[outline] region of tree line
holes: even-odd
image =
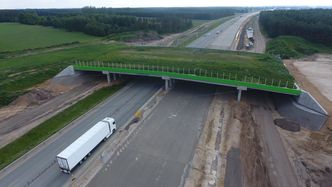
[[[83,32],[90,35],[101,36],[105,36],[110,34],[123,32],[143,30],[153,30],[161,34],[166,33],[174,33],[183,31],[189,29],[193,25],[191,19],[184,18],[173,16],[147,17],[142,17],[127,15],[122,15],[99,12],[85,12],[86,10],[69,9],[51,10],[0,10],[0,22],[18,22],[23,24],[36,25],[51,26],[57,28],[62,28],[71,31]]]
[[[260,13],[260,23],[267,34],[271,37],[276,37],[282,35],[290,35],[299,36],[304,38],[310,41],[320,43],[327,45],[332,45],[332,10],[324,9],[309,9],[307,10],[288,10],[268,11],[264,11]]]
[[[252,9],[246,8],[233,8],[217,7],[213,7],[199,8],[201,7],[193,8],[103,8],[85,7],[81,9],[82,12],[87,14],[92,13],[104,13],[113,14],[128,15],[142,17],[160,17],[171,16],[189,19],[209,20],[222,18],[223,17],[234,15],[234,13],[245,13]]]

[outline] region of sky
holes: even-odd
[[[0,0],[0,9],[13,9],[36,8],[80,8],[85,6],[104,7],[169,7],[195,7],[218,6],[332,6],[332,0],[198,0],[133,0]]]

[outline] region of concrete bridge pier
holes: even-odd
[[[168,77],[164,76],[163,75],[162,79],[165,80],[165,91],[167,91],[171,88],[173,87],[173,80]]]
[[[107,71],[105,71],[101,72],[107,76],[107,81],[110,86],[111,84],[111,80],[112,82],[111,77],[111,73]]]
[[[238,91],[237,101],[240,102],[241,101],[242,91],[247,91],[247,87],[242,86],[238,86],[240,87],[237,87]]]

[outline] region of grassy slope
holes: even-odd
[[[95,92],[91,95],[75,104],[36,127],[21,137],[11,143],[0,149],[0,169],[5,167],[12,162],[52,135],[86,112],[97,104],[101,102],[121,88],[121,84],[120,86],[116,86],[108,87],[102,89]]]
[[[0,51],[14,51],[26,49],[30,49],[62,44],[67,43],[75,42],[79,41],[80,42],[95,39],[96,37],[91,36],[80,33],[74,32],[66,32],[66,31],[49,27],[26,25],[15,23],[0,23]]]
[[[310,42],[302,38],[293,36],[280,36],[273,39],[268,42],[266,52],[270,54],[279,56],[284,59],[295,58],[299,58],[307,55],[311,55],[318,52],[323,53],[332,53],[332,48],[327,47],[323,45]]]
[[[82,60],[87,61],[98,60],[117,63],[130,63],[171,66],[189,68],[199,68],[223,73],[221,72],[250,76],[258,76],[278,80],[293,80],[281,63],[278,62],[267,55],[239,52],[231,52],[215,50],[210,50],[178,48],[131,47],[115,44],[111,45],[95,44],[57,51],[42,54],[16,58],[0,60],[0,102],[4,105],[33,85],[40,83],[52,77],[61,69],[72,63],[76,60]]]
[[[113,34],[107,37],[107,39],[113,40],[116,41],[131,42],[142,41],[146,41],[157,40],[162,38],[157,32],[153,31],[132,31],[130,32],[126,32]]]
[[[194,19],[192,20],[193,26],[194,27],[195,27],[203,24],[210,21],[211,20],[200,20]]]

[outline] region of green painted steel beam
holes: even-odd
[[[252,89],[260,90],[279,93],[297,96],[301,94],[301,90],[284,87],[280,87],[276,86],[261,84],[249,82],[234,80],[223,79],[211,77],[200,76],[192,74],[184,74],[172,72],[168,72],[152,70],[132,69],[122,68],[106,67],[90,66],[74,65],[74,70],[87,71],[109,71],[113,73],[119,73],[148,76],[154,76],[161,77],[165,76],[176,79],[190,80],[199,82],[203,82],[207,83],[216,84],[235,87],[243,86]]]

